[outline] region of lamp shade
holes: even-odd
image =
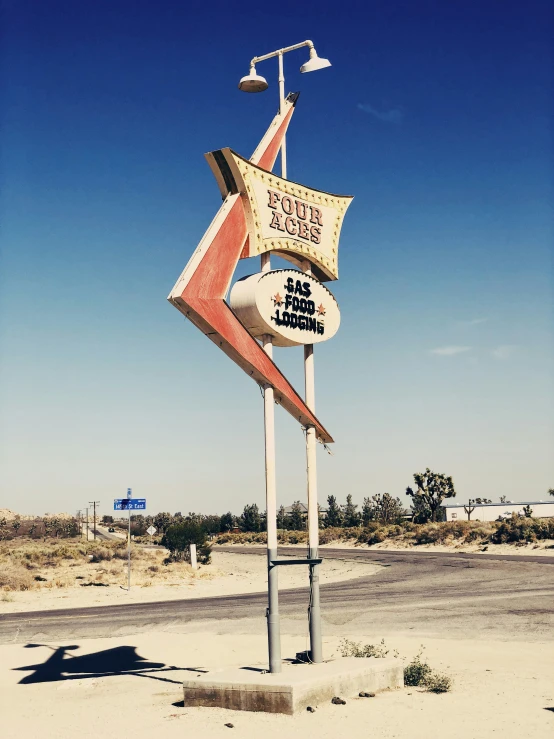
[[[319,70],[331,66],[331,62],[327,59],[318,57],[314,50],[313,55],[311,51],[309,61],[302,65],[300,69],[300,73],[305,73]]]
[[[241,79],[237,87],[242,91],[250,93],[255,93],[264,91],[268,88],[268,84],[265,78],[251,71],[251,73]]]

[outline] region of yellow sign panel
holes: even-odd
[[[343,219],[352,197],[335,195],[306,187],[279,177],[254,165],[227,148],[206,155],[224,198],[231,194],[240,194],[244,202],[249,234],[248,244],[241,257],[254,257],[266,252],[274,251],[299,266],[306,260],[312,264],[314,276],[323,281],[338,279],[338,245]]]

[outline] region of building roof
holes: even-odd
[[[481,504],[472,502],[471,505],[478,507],[499,507],[507,505],[523,506],[530,505],[554,505],[554,500],[550,501],[546,501],[524,501],[520,502],[516,501],[507,501],[495,503],[481,503]],[[466,502],[467,503],[449,504],[441,504],[441,507],[446,508],[460,508],[470,504]]]
[[[305,504],[300,502],[299,504],[301,512],[303,513],[307,513],[308,512],[308,508]],[[292,511],[292,505],[284,507],[284,510],[286,514],[290,514]]]

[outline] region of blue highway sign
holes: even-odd
[[[146,499],[140,499],[126,498],[124,499],[114,499],[114,510],[146,510]]]

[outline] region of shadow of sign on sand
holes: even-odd
[[[79,645],[71,645],[56,647],[43,644],[26,644],[26,648],[44,647],[52,650],[52,654],[42,663],[13,668],[19,671],[34,671],[20,680],[18,684],[28,684],[68,680],[98,678],[119,675],[130,675],[179,684],[183,681],[147,673],[157,673],[184,670],[202,673],[207,670],[193,667],[183,667],[169,666],[161,662],[150,662],[138,655],[134,646],[121,646],[84,655],[73,655],[69,652],[79,649]]]

